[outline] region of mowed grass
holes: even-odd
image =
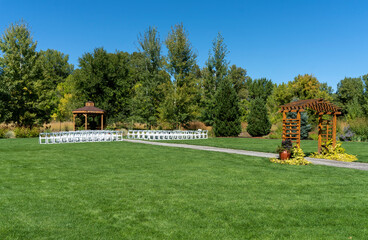
[[[281,139],[273,139],[251,138],[208,138],[210,139],[192,140],[184,140],[166,141],[164,142],[177,143],[182,143],[187,144],[209,146],[227,148],[247,150],[251,151],[268,152],[275,153],[277,146],[281,145]],[[346,149],[346,153],[352,154],[357,156],[359,162],[368,162],[368,142],[343,142],[342,146]],[[317,152],[318,148],[318,142],[313,140],[301,140],[301,147],[307,156],[313,152]]]
[[[368,190],[367,186],[368,176],[366,171],[320,166],[286,166],[269,163],[268,159],[231,154],[156,146],[125,142],[46,145],[39,145],[35,139],[0,140],[0,239],[365,239],[368,234],[368,210],[367,206]]]

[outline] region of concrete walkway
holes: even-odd
[[[209,151],[220,152],[243,155],[259,157],[265,157],[267,158],[278,157],[278,154],[251,151],[234,149],[223,148],[206,146],[197,145],[181,144],[173,143],[155,142],[138,140],[134,140],[124,139],[124,141],[136,143],[141,143],[145,144],[162,146],[173,147],[192,149]],[[331,160],[321,159],[312,158],[306,157],[306,159],[316,165],[323,165],[336,167],[349,168],[368,171],[368,163],[352,162],[344,162]]]

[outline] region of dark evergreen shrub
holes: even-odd
[[[216,136],[228,137],[229,136],[238,136],[241,131],[240,113],[239,104],[239,99],[237,94],[235,90],[231,84],[228,80],[229,79],[225,79],[219,83],[219,87],[217,91],[215,96],[216,102],[214,114],[214,121],[213,130]]]
[[[271,129],[271,124],[268,117],[268,113],[266,108],[265,101],[261,98],[257,98],[253,100],[252,100],[250,105],[248,118],[247,119],[248,124],[247,128],[247,132],[252,136],[254,137],[259,136],[263,136],[269,134]]]

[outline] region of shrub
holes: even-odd
[[[354,135],[352,138],[352,140],[359,141],[367,141],[368,139],[368,119],[366,118],[357,118],[357,119],[349,121],[350,128]]]
[[[354,136],[354,132],[351,131],[350,126],[346,126],[345,128],[344,126],[343,133],[339,135],[339,139],[342,141],[352,141],[352,140]]]
[[[6,128],[0,128],[0,138],[5,138],[5,133],[6,135],[7,129]]]
[[[14,133],[16,138],[26,138],[28,135],[29,130],[28,128],[18,127],[14,129]]]
[[[271,129],[271,124],[268,117],[268,114],[264,100],[260,98],[257,98],[251,101],[250,110],[248,117],[248,121],[247,132],[252,136],[263,136],[269,134]]]
[[[271,158],[269,162],[282,164],[289,165],[308,165],[312,163],[308,161],[304,158],[305,156],[305,155],[303,151],[299,146],[296,146],[291,149],[291,158],[286,160],[282,160],[275,158]]]
[[[334,160],[348,162],[352,162],[357,160],[357,157],[354,155],[352,155],[345,153],[345,149],[342,147],[342,143],[341,142],[337,142],[335,147],[333,147],[333,141],[329,140],[326,144],[322,145],[321,154],[316,153],[312,153],[310,157],[314,158],[318,158]]]
[[[14,133],[16,138],[25,138],[38,137],[40,132],[40,129],[38,128],[33,128],[31,129],[22,127],[18,127],[14,129]]]
[[[34,138],[32,137],[38,137],[40,133],[40,129],[38,128],[34,128],[30,129],[30,130],[28,134],[28,137]]]
[[[14,131],[9,130],[9,132],[8,130],[5,134],[5,138],[15,138],[15,134]]]
[[[291,152],[292,147],[292,143],[291,139],[287,139],[283,141],[282,142],[281,146],[278,146],[276,152],[279,153],[280,153],[286,150],[287,151]]]

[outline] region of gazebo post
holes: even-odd
[[[333,147],[337,146],[336,145],[336,133],[337,117],[335,112],[333,115],[333,128],[332,133],[333,143]]]
[[[103,116],[105,115],[101,114],[101,130],[103,130],[103,126],[104,124],[103,121],[104,123],[104,119]]]
[[[73,114],[73,130],[74,132],[76,128],[75,123],[76,114]]]
[[[85,117],[85,130],[88,130],[88,121],[87,114],[83,114]]]

